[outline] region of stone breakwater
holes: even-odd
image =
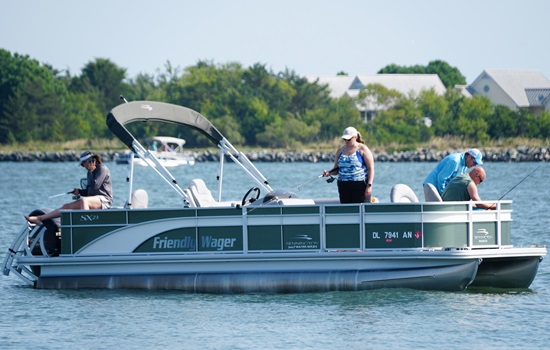
[[[335,152],[304,152],[282,151],[270,151],[266,150],[245,152],[246,156],[253,162],[334,162]],[[515,149],[495,150],[485,150],[481,149],[484,155],[484,161],[491,162],[543,162],[550,161],[550,147],[519,147]],[[427,149],[412,151],[389,152],[373,150],[375,162],[438,162],[453,151],[436,151]],[[81,151],[66,151],[64,152],[22,152],[0,153],[0,161],[23,162],[77,162]],[[220,156],[219,152],[209,151],[202,152],[188,152],[187,154],[194,157],[197,162],[206,162],[219,161]],[[108,162],[114,160],[116,152],[100,152],[99,154],[103,160]]]

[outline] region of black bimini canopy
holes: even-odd
[[[161,102],[145,101],[134,101],[122,104],[112,109],[107,116],[106,121],[108,127],[121,141],[131,149],[133,148],[134,137],[125,127],[126,124],[139,121],[155,121],[178,124],[187,126],[200,132],[210,139],[217,146],[224,137],[206,118],[197,112],[188,108],[171,104]]]

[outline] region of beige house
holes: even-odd
[[[522,108],[529,108],[535,115],[539,115],[543,110],[550,111],[550,81],[545,77],[543,73],[537,70],[484,70],[467,89],[473,95],[480,95],[485,96],[491,100],[495,105],[503,105],[515,110]]]

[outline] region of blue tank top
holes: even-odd
[[[366,177],[366,168],[364,164],[364,161],[358,149],[357,151],[347,157],[342,151],[338,160],[339,172],[338,181],[364,181]]]

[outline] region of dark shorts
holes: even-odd
[[[338,181],[338,188],[340,203],[361,203],[365,202],[365,195],[366,185],[365,181]]]

